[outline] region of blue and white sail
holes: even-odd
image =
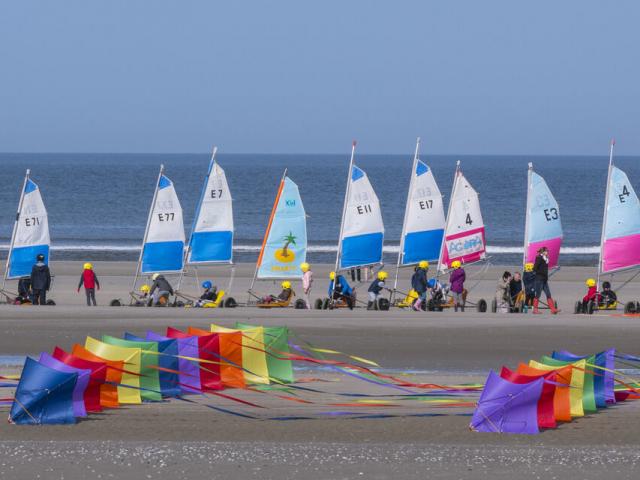
[[[181,272],[183,268],[185,238],[182,209],[172,181],[164,173],[164,167],[161,167],[153,202],[150,210],[141,257],[141,273]]]
[[[384,235],[384,227],[378,198],[365,172],[353,163],[354,150],[352,150],[352,160],[350,164],[350,171],[347,188],[346,201],[344,206],[341,233],[338,254],[337,269],[345,269],[354,267],[375,265],[382,262],[382,254]]]
[[[32,267],[36,262],[36,257],[40,254],[44,255],[46,265],[49,261],[50,238],[47,212],[38,185],[30,179],[30,171],[27,170],[14,226],[5,276],[6,279],[14,279],[30,275]]]
[[[257,279],[274,279],[278,278],[293,279],[301,279],[303,275],[299,265],[306,262],[307,242],[306,216],[298,186],[285,174],[278,191],[257,264]]]
[[[234,228],[232,204],[232,199],[225,173],[215,160],[215,149],[197,209],[188,250],[187,264],[226,263],[232,263],[232,252]]]
[[[442,196],[431,170],[425,163],[418,159],[416,154],[405,212],[401,241],[401,253],[400,266],[413,265],[423,260],[433,261],[438,259],[444,234],[445,218]]]

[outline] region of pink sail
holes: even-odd
[[[555,268],[558,264],[560,250],[562,243],[562,237],[559,238],[551,239],[528,244],[526,252],[526,263],[534,263],[538,250],[543,247],[547,247],[549,254],[549,268]]]

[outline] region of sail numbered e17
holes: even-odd
[[[560,249],[562,244],[563,234],[559,206],[543,177],[533,171],[533,166],[530,162],[528,173],[527,204],[525,227],[524,263],[533,263],[539,249],[546,246],[549,253],[549,268],[554,268],[558,266]]]
[[[232,199],[225,173],[215,159],[216,148],[214,150],[209,168],[194,220],[191,237],[189,241],[187,263],[192,264],[219,263],[232,263],[232,258],[234,224],[233,220]]]
[[[38,186],[30,177],[30,171],[27,170],[20,199],[12,236],[5,275],[5,279],[14,279],[30,275],[32,267],[36,261],[37,255],[42,254],[45,258],[44,263],[49,264],[50,238],[47,212]]]
[[[161,167],[153,202],[151,207],[141,255],[141,266],[140,270],[142,274],[164,272],[181,272],[183,267],[185,238],[182,209],[172,181],[164,173],[164,166]]]
[[[464,264],[469,264],[484,260],[486,253],[485,228],[482,217],[478,195],[463,174],[458,160],[457,164],[453,186],[445,228],[445,235],[439,262],[439,271],[446,271],[456,259]]]

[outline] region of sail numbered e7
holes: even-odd
[[[602,237],[600,271],[602,273],[611,273],[640,266],[640,201],[625,172],[611,164],[608,179],[607,193]]]
[[[182,271],[183,266],[185,238],[182,209],[172,181],[165,174],[162,166],[159,176],[146,230],[141,258],[141,273],[176,272]]]
[[[192,264],[219,263],[232,263],[232,253],[234,226],[231,194],[228,185],[225,172],[215,160],[215,151],[209,169],[194,221],[191,237],[189,243],[187,263]]]
[[[382,262],[382,254],[384,234],[384,227],[378,198],[364,170],[352,164],[351,166],[346,206],[344,211],[343,226],[340,241],[338,269],[344,269],[377,264]]]
[[[533,166],[529,163],[527,198],[527,206],[525,228],[524,263],[533,263],[540,248],[547,247],[549,254],[549,268],[555,268],[559,262],[559,256],[563,238],[563,234],[559,206],[543,177],[533,171]]]
[[[49,264],[50,238],[47,212],[38,185],[30,177],[30,171],[27,171],[16,217],[5,276],[6,279],[14,279],[30,275],[32,267],[36,261],[37,255],[42,254],[45,258],[44,263]]]
[[[446,271],[456,259],[465,265],[483,260],[486,255],[485,227],[483,222],[478,195],[463,174],[458,161],[445,228],[445,235],[439,265],[439,271]]]
[[[269,222],[258,261],[256,279],[274,279],[278,278],[295,279],[302,278],[303,274],[300,268],[301,263],[306,262],[307,242],[306,215],[300,194],[298,186],[285,174],[281,182]]]

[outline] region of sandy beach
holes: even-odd
[[[225,399],[191,403],[173,401],[127,407],[92,416],[74,426],[28,427],[0,424],[0,478],[30,477],[45,470],[48,478],[159,478],[208,477],[317,478],[426,478],[512,478],[516,473],[523,478],[596,478],[606,474],[614,478],[634,478],[639,462],[640,403],[627,402],[532,437],[470,433],[468,416],[402,417],[403,413],[434,411],[414,404],[392,410],[399,417],[372,419],[323,418],[310,420],[276,421],[273,417],[289,415],[303,416],[317,413],[318,407],[284,402],[276,398],[242,392],[238,396],[267,406],[255,419],[238,418],[205,407],[204,402],[239,410]],[[345,311],[262,310],[250,307],[225,309],[134,308],[105,306],[113,298],[127,298],[135,263],[95,263],[102,286],[96,308],[84,307],[84,295],[75,293],[82,262],[61,262],[53,264],[55,307],[0,306],[0,357],[32,355],[103,334],[121,335],[125,331],[142,334],[149,329],[163,330],[167,325],[204,327],[213,322],[228,326],[239,320],[268,325],[287,325],[294,334],[294,339],[368,358],[393,371],[413,371],[417,381],[444,382],[482,382],[489,370],[535,358],[559,348],[586,353],[614,347],[624,352],[637,353],[640,328],[637,318],[616,314],[573,315],[573,302],[584,294],[584,279],[594,272],[580,267],[562,269],[552,279],[551,288],[563,311],[558,316],[478,313],[471,307],[466,312],[418,313],[394,308],[387,312]],[[311,372],[329,381],[325,401],[338,401],[337,392],[381,393],[379,388],[333,372]],[[493,298],[496,281],[505,267],[492,267],[484,272],[469,268],[470,300]],[[238,265],[229,294],[244,303],[253,271],[252,265]],[[229,276],[228,266],[198,270],[198,279],[210,278],[226,289]],[[329,266],[313,266],[316,277],[313,299],[324,294]],[[640,283],[632,282],[619,295],[624,300],[640,299]],[[276,293],[278,285],[261,281],[255,289],[261,293]],[[190,273],[182,289],[195,295],[196,278]],[[471,409],[450,410],[441,413],[468,413]],[[366,412],[389,412],[374,406]],[[407,275],[402,275],[400,285],[407,285]],[[367,286],[357,287],[363,296]],[[0,366],[0,373],[12,367]]]

